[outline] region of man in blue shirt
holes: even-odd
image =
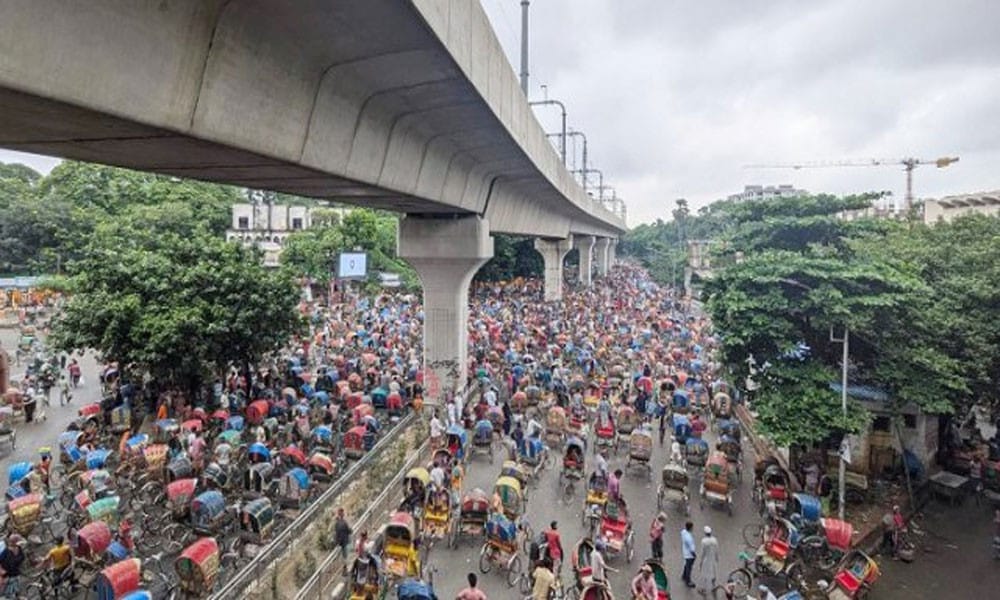
[[[682,552],[684,563],[682,578],[686,586],[694,589],[695,585],[691,580],[691,572],[696,556],[696,550],[695,541],[692,534],[693,527],[693,523],[688,521],[681,532]]]

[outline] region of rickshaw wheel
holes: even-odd
[[[751,573],[745,569],[737,569],[729,574],[727,581],[735,583],[734,596],[739,598],[748,597],[751,592],[751,588],[753,577]]]
[[[489,573],[492,567],[492,558],[490,554],[491,550],[488,544],[484,544],[480,552],[479,569],[481,573],[485,574]]]
[[[522,576],[521,573],[521,560],[519,555],[515,554],[507,561],[507,582],[509,587],[515,587]]]
[[[759,548],[762,544],[766,524],[762,522],[756,522],[754,523],[750,523],[743,527],[742,532],[742,536],[746,544],[754,549]]]

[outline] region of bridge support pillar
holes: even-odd
[[[426,218],[407,216],[399,221],[396,252],[416,270],[423,286],[424,334],[423,364],[425,399],[429,404],[441,403],[455,393],[464,389],[467,379],[468,296],[470,283],[476,271],[493,256],[494,248],[488,221],[477,216],[454,218]]]
[[[592,251],[595,244],[595,236],[574,236],[574,244],[577,246],[579,254],[579,280],[581,284],[586,287],[590,286],[592,282]]]
[[[544,301],[560,301],[562,297],[563,271],[563,261],[566,255],[573,247],[573,237],[554,240],[535,239],[534,244],[535,249],[542,255],[544,263]]]
[[[608,252],[609,256],[608,260],[609,268],[613,267],[617,260],[617,251],[618,239],[611,239],[610,242]]]
[[[595,251],[598,275],[601,277],[607,276],[610,268],[610,252],[611,238],[597,238],[595,246]]]

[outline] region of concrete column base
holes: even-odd
[[[581,285],[588,287],[592,284],[592,253],[595,243],[595,236],[574,236],[574,243],[577,247],[579,252],[579,278]]]
[[[535,249],[542,255],[544,263],[544,299],[548,302],[562,300],[563,270],[563,261],[566,255],[573,247],[573,238],[568,238],[557,240],[535,239],[534,244]]]
[[[429,404],[441,403],[451,395],[464,389],[467,379],[468,296],[470,283],[476,271],[493,256],[493,244],[488,221],[477,216],[437,218],[407,216],[399,221],[396,253],[416,270],[423,286],[424,379],[425,401]]]
[[[598,238],[595,244],[595,249],[594,251],[597,264],[597,272],[600,277],[606,277],[610,269],[610,252],[611,238]]]
[[[609,269],[613,267],[617,260],[617,251],[618,239],[611,239],[608,251],[609,255],[608,264],[609,262]]]

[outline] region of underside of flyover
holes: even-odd
[[[0,3],[0,146],[20,150],[423,215],[481,216],[493,231],[566,239],[571,233],[615,237],[625,228],[618,218],[585,195],[566,170],[532,114],[480,5],[466,0],[300,0],[283,9],[263,0],[96,0],[67,4],[54,0]]]

